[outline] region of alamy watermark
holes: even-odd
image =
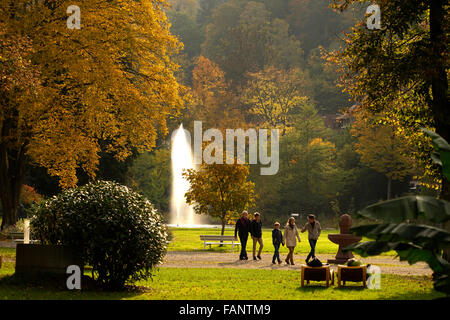
[[[372,30],[377,29],[381,29],[381,11],[379,5],[375,4],[371,4],[366,10],[366,15],[369,15],[366,20],[366,24],[368,29]]]
[[[279,169],[279,129],[270,129],[270,136],[269,129],[257,129],[251,128],[246,130],[240,129],[225,129],[225,149],[224,146],[224,134],[218,129],[214,128],[203,131],[203,126],[201,121],[194,121],[193,150],[193,163],[199,165],[203,163],[210,164],[223,164],[225,159],[225,164],[261,164],[267,166],[260,168],[260,175],[275,175]],[[192,146],[191,134],[188,130],[184,129],[188,142]],[[248,145],[248,162],[246,162],[246,145]],[[203,142],[210,142],[204,148],[203,147]],[[270,137],[270,145],[267,143]],[[171,136],[174,136],[175,130]],[[248,144],[245,143],[248,138]],[[224,157],[224,149],[226,153]]]
[[[368,289],[381,289],[381,268],[375,265],[369,265],[367,269],[367,283],[366,285]]]
[[[73,290],[75,289],[80,290],[81,288],[81,270],[79,266],[77,265],[71,265],[67,267],[66,272],[66,273],[71,275],[67,278],[66,285],[69,290]]]
[[[67,28],[71,30],[76,29],[81,29],[81,10],[79,6],[75,5],[70,5],[67,9],[67,14],[71,14],[70,15],[67,20]]]

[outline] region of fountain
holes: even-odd
[[[178,226],[193,226],[199,224],[200,220],[200,216],[196,215],[192,207],[187,204],[184,196],[189,188],[189,183],[182,175],[183,169],[194,169],[190,144],[190,137],[189,132],[183,129],[182,123],[179,128],[172,134],[171,156],[172,170],[172,182],[171,205],[170,209],[171,213],[171,217],[170,224]]]
[[[347,251],[346,253],[342,252],[342,248],[350,245],[351,244],[356,243],[362,240],[362,237],[358,237],[351,234],[349,231],[352,224],[352,220],[351,216],[347,214],[343,214],[339,219],[340,234],[329,234],[328,237],[330,241],[339,245],[339,248],[335,259],[328,259],[326,262],[336,264],[342,264],[346,263],[348,259],[350,259],[354,257],[351,251]]]

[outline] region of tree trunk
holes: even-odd
[[[226,221],[225,219],[222,219],[222,223],[221,236],[225,235],[224,234],[225,227]],[[221,247],[223,246],[223,242],[221,241],[220,247]]]
[[[387,200],[390,200],[391,196],[391,191],[392,177],[388,177],[387,188]]]
[[[22,187],[24,172],[24,161],[25,163],[23,148],[16,150],[7,149],[6,144],[0,144],[0,199],[2,204],[3,214],[1,228],[2,231],[6,226],[14,225],[17,221],[17,210],[19,203],[21,187]]]
[[[445,15],[447,14],[445,8],[446,0],[432,0],[430,3],[430,40],[432,53],[430,59],[431,65],[430,65],[432,100],[431,105],[436,128],[436,132],[449,142],[450,140],[450,114],[447,94],[448,86],[445,64],[445,53],[447,50],[447,43],[446,36],[444,32]],[[449,181],[441,173],[442,179],[442,186],[440,196],[441,199],[450,200],[450,188]],[[450,247],[444,250],[443,258],[450,262]],[[450,222],[447,222],[444,226],[446,230],[450,231]]]

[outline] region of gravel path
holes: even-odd
[[[262,254],[262,261],[256,261],[251,260],[245,261],[239,261],[239,253],[220,253],[200,251],[198,252],[187,252],[171,251],[166,255],[164,263],[159,267],[196,268],[233,268],[256,269],[300,270],[301,266],[304,262],[305,256],[301,255],[295,255],[294,258],[296,265],[292,266],[284,264],[285,255],[281,256],[283,262],[279,265],[271,264],[272,254]],[[418,263],[410,266],[407,262],[400,262],[398,258],[394,259],[394,256],[375,256],[361,259],[363,263],[376,265],[381,268],[382,273],[404,275],[432,275],[432,270],[424,263]],[[326,262],[326,260],[334,258],[333,254],[322,254],[317,256],[322,262]],[[10,241],[0,241],[0,247],[15,247],[15,244]],[[4,262],[11,260],[3,256]]]
[[[304,262],[305,256],[294,255],[294,262],[297,264],[293,266],[287,265],[283,260],[281,265],[275,265],[271,264],[272,254],[262,254],[262,261],[257,261],[249,260],[240,262],[238,254],[226,253],[198,252],[183,252],[171,251],[166,255],[165,260],[161,267],[194,268],[234,268],[259,269],[300,270],[301,266]],[[409,275],[432,275],[432,270],[424,263],[418,263],[414,265],[410,265],[406,262],[401,262],[392,256],[378,256],[361,259],[363,263],[376,265],[381,268],[382,273],[388,274]],[[327,254],[318,255],[318,257],[323,263],[328,259],[333,259],[335,255]],[[284,259],[285,255],[280,257]]]

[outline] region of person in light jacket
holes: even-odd
[[[289,253],[285,261],[288,264],[294,265],[293,254],[294,256],[294,250],[297,244],[297,238],[299,243],[300,242],[300,238],[298,230],[295,224],[295,219],[294,217],[290,217],[284,231],[283,238],[283,240],[286,246],[289,250]]]
[[[309,213],[308,217],[308,221],[301,230],[302,233],[306,231],[307,229],[308,233],[308,238],[310,245],[311,249],[305,261],[306,261],[307,264],[311,256],[314,260],[315,256],[315,248],[319,237],[321,232],[321,227],[320,222],[316,220],[314,215]]]

